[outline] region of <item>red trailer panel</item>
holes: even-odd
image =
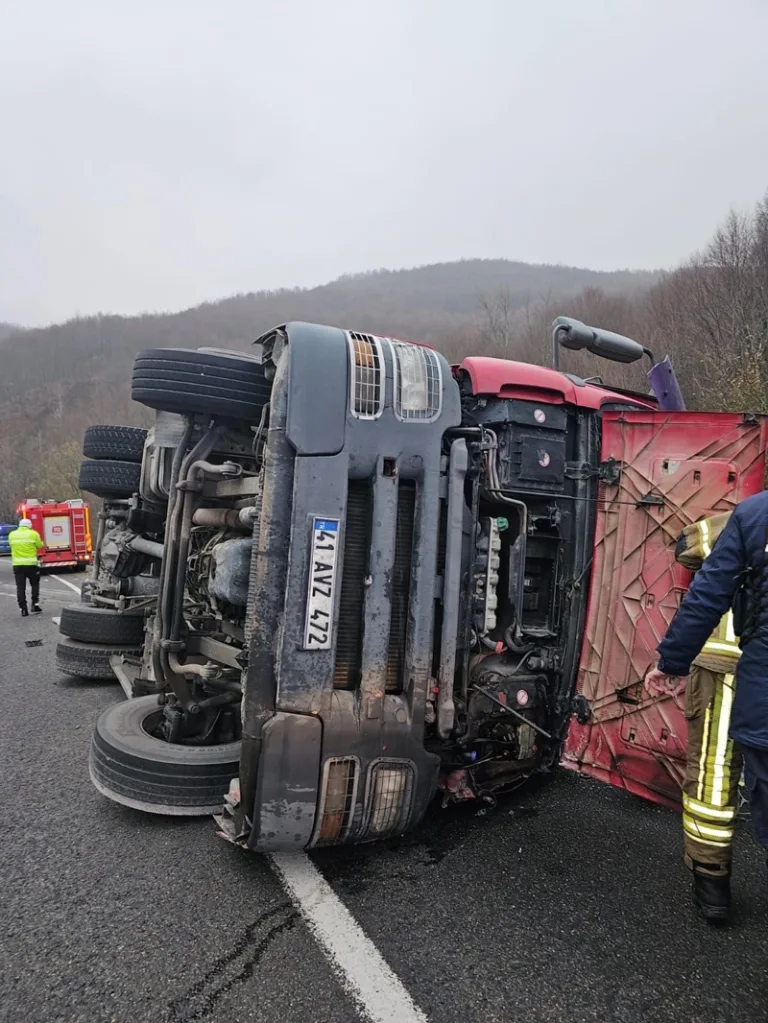
[[[614,459],[622,465],[618,484],[602,486],[598,505],[590,600],[578,677],[578,692],[589,704],[589,720],[582,724],[573,719],[564,750],[563,765],[669,806],[679,806],[687,736],[683,696],[652,698],[644,694],[642,682],[647,671],[656,663],[656,648],[673,617],[691,578],[674,560],[674,545],[683,527],[710,514],[732,510],[739,501],[763,489],[768,423],[738,414],[629,412],[603,415],[602,460]]]

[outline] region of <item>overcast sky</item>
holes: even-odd
[[[347,272],[481,256],[570,264],[602,269],[670,266],[704,243],[731,205],[748,209],[768,187],[768,2],[762,0],[304,0],[27,0],[3,5],[0,39],[0,319],[34,325],[88,313],[177,309],[240,291],[321,283]]]

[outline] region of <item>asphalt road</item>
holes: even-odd
[[[0,805],[3,809],[0,869],[0,1019],[20,1023],[239,1023],[243,1021],[350,1023],[364,1018],[266,860],[234,849],[216,838],[211,822],[157,819],[110,804],[91,787],[86,764],[91,730],[99,711],[123,696],[117,684],[90,684],[60,676],[52,662],[57,630],[51,619],[74,594],[55,576],[43,579],[44,616],[21,620],[12,597],[10,565],[0,563]],[[493,812],[436,810],[416,835],[400,843],[321,853],[312,860],[431,1023],[598,1021],[605,1023],[758,1023],[768,1019],[768,885],[762,857],[743,826],[737,838],[736,923],[727,931],[709,930],[690,909],[688,876],[680,862],[679,821],[674,814],[563,772]]]

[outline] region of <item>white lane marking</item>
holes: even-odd
[[[51,576],[46,577],[48,578],[61,583],[70,588],[79,594],[81,593],[81,588],[75,584],[72,583],[67,580],[55,575]]]
[[[329,958],[339,981],[355,1002],[366,1019],[374,1023],[428,1023],[427,1017],[417,1006],[399,979],[308,857],[302,853],[274,853],[268,857],[294,904],[304,918],[314,936]]]

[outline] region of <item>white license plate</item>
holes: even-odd
[[[314,517],[312,527],[312,544],[305,626],[304,649],[311,650],[326,650],[331,647],[337,560],[340,529],[340,520]]]

